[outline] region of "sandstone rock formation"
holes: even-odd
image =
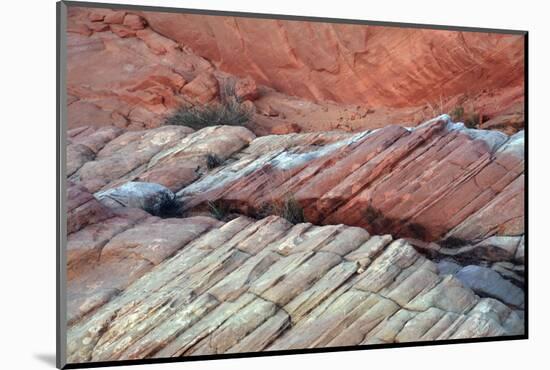
[[[157,127],[179,107],[218,101],[226,86],[235,86],[235,92],[240,99],[250,101],[257,111],[248,127],[260,134],[339,129],[353,131],[382,127],[392,123],[418,124],[438,114],[449,113],[458,107],[473,115],[477,125],[511,134],[524,127],[524,81],[523,36],[511,35],[335,24],[149,12],[116,11],[70,7],[67,38],[68,46],[68,127],[113,125],[133,129]]]
[[[152,130],[127,132],[106,143],[93,159],[74,150],[68,150],[68,163],[76,163],[69,179],[93,192],[107,190],[131,181],[144,181],[158,183],[177,193],[185,210],[192,210],[208,202],[221,201],[233,210],[254,216],[262,215],[269,204],[281,204],[290,196],[303,207],[306,219],[316,224],[344,224],[363,227],[374,233],[390,232],[395,235],[430,241],[445,239],[478,243],[494,236],[513,237],[512,244],[493,247],[513,259],[524,230],[524,166],[523,131],[511,136],[497,132],[467,129],[443,116],[413,129],[396,126],[353,134],[334,132],[256,137],[244,127],[226,126],[209,127],[195,132],[185,127],[167,126]],[[220,167],[211,169],[207,165],[207,156],[213,154],[226,161]],[[93,139],[107,128],[103,128],[88,136]],[[84,139],[68,147],[85,146]],[[477,250],[483,249],[479,243]]]
[[[68,161],[75,164],[69,191],[68,283],[69,361],[74,362],[209,354],[523,334],[523,148],[522,132],[510,137],[501,133],[466,129],[442,116],[413,129],[396,126],[355,134],[332,132],[256,137],[245,128],[232,126],[209,127],[198,131],[174,126],[122,133],[113,128],[81,128],[70,133],[70,145],[88,148],[92,155],[81,157],[81,151],[68,150]],[[96,191],[98,199],[129,186],[120,184],[145,178],[161,183],[178,193],[187,217],[162,219],[134,207],[138,203],[102,204],[86,190]],[[265,200],[283,199],[289,191],[304,208],[309,222],[294,225],[275,215],[256,220],[241,215],[225,224],[211,217],[193,216],[206,201],[227,201],[233,211],[255,215]],[[224,160],[218,168],[208,169],[206,157],[213,152]],[[414,234],[410,242],[379,233],[381,229],[399,235]],[[436,264],[420,253],[458,261]],[[487,266],[461,266],[473,262]],[[446,239],[439,245],[428,241]],[[181,168],[193,169],[192,176]]]
[[[142,12],[150,27],[166,37],[189,46],[199,55],[213,62],[221,70],[241,76],[249,74],[258,82],[285,93],[322,101],[331,100],[339,102],[391,106],[412,106],[436,101],[444,91],[449,98],[467,91],[478,94],[483,90],[505,90],[523,86],[524,48],[522,36],[512,35],[374,26],[298,21],[256,19],[252,18],[152,12]],[[523,94],[517,91],[517,98]]]
[[[523,235],[524,195],[523,132],[508,137],[502,133],[467,129],[450,121],[443,116],[414,129],[392,126],[373,131],[366,131],[328,145],[308,140],[308,135],[296,135],[294,145],[285,137],[262,137],[251,143],[239,160],[193,183],[178,193],[185,201],[188,209],[206,201],[223,200],[232,207],[248,214],[260,214],[265,205],[283,202],[289,195],[301,204],[309,221],[318,224],[344,224],[364,227],[375,233],[385,232],[429,241],[447,238],[479,241],[494,235],[519,236]]]
[[[493,298],[481,298],[452,275],[441,275],[436,266],[403,240],[392,240],[391,236],[372,236],[363,229],[345,226],[315,226],[308,223],[293,225],[278,217],[272,216],[258,221],[240,217],[224,224],[211,218],[200,217],[162,220],[152,217],[141,218],[132,226],[113,221],[103,224],[101,235],[111,237],[94,250],[98,257],[80,270],[76,278],[69,280],[70,324],[68,336],[68,362],[80,362],[212,354],[414,341],[522,334],[523,330],[521,306],[517,300],[508,306]],[[97,244],[97,234],[90,230],[97,225],[90,225],[69,236],[69,251],[75,245]],[[110,270],[108,280],[102,274]]]
[[[524,229],[525,171],[523,92],[523,40],[521,36],[317,23],[70,7],[68,23],[67,242],[67,361],[73,363],[405,342],[520,335],[524,334],[526,238]],[[251,113],[244,126],[234,124],[167,125],[166,118],[182,107],[198,109],[231,101]]]

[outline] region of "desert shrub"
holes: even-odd
[[[470,243],[466,240],[461,238],[450,236],[439,242],[440,247],[451,248],[458,248],[468,244]]]
[[[229,205],[221,200],[218,200],[214,201],[208,201],[207,203],[209,210],[213,217],[219,220],[223,220],[228,216],[230,212],[230,208]]]
[[[366,220],[370,223],[373,223],[382,218],[383,218],[381,212],[370,205],[368,205],[364,212],[364,216]]]
[[[307,222],[305,218],[303,207],[300,204],[292,195],[285,197],[284,201],[276,201],[272,203],[267,203],[262,206],[257,215],[257,216],[261,218],[266,217],[270,215],[276,215],[284,218],[291,223],[295,224]]]
[[[286,198],[281,207],[279,215],[287,220],[292,223],[295,224],[306,222],[303,209],[299,202],[292,196]]]
[[[413,237],[421,240],[425,240],[428,232],[426,228],[422,225],[417,223],[410,223],[408,226],[409,232]]]
[[[171,197],[163,195],[161,200],[153,207],[146,208],[145,210],[155,216],[163,218],[180,217],[182,214],[182,206],[179,200],[175,197]]]
[[[235,99],[229,99],[223,103],[214,103],[201,107],[185,107],[178,110],[171,116],[166,119],[165,124],[170,125],[180,125],[189,127],[198,130],[205,127],[220,125],[225,125],[244,126],[249,122],[251,114],[250,110],[242,105]]]
[[[464,116],[464,108],[461,106],[456,106],[449,114],[453,122],[455,122],[462,121],[462,120]]]
[[[219,166],[223,163],[223,159],[222,159],[218,156],[215,154],[208,154],[206,158],[206,162],[208,170],[209,169],[213,169]]]
[[[468,128],[477,128],[477,127],[479,123],[479,114],[475,113],[471,113],[469,116],[464,119],[464,125]]]
[[[235,93],[236,87],[236,82],[235,80],[231,78],[227,78],[221,83],[220,92],[220,100],[221,100],[223,104],[227,104],[233,101],[240,103],[241,101],[237,96],[236,91]]]
[[[480,114],[476,112],[466,113],[462,106],[456,106],[449,114],[453,122],[463,122],[466,128],[477,128],[480,120]]]

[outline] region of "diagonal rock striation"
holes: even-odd
[[[318,225],[343,224],[365,228],[374,234],[389,234],[427,241],[445,240],[460,246],[468,244],[476,245],[487,239],[494,244],[492,237],[510,238],[507,259],[516,253],[519,238],[524,234],[524,142],[523,130],[511,136],[499,132],[469,129],[451,121],[444,115],[414,128],[395,126],[353,134],[336,132],[297,134],[257,137],[244,127],[232,126],[214,126],[195,131],[183,126],[166,126],[152,130],[126,132],[101,145],[91,145],[98,152],[84,159],[78,151],[68,151],[68,163],[80,163],[69,176],[70,180],[94,192],[105,192],[131,181],[142,181],[158,183],[177,193],[185,211],[203,210],[210,203],[221,204],[229,210],[256,217],[272,214],[290,199],[302,209],[306,220]],[[216,155],[218,167],[209,167],[208,156]],[[82,140],[70,146],[87,144]],[[99,129],[93,138],[106,129]]]
[[[436,264],[420,254],[404,240],[394,240],[389,236],[371,236],[365,230],[342,225],[336,226],[293,225],[275,215],[258,221],[242,216],[226,223],[207,218],[165,219],[146,217],[112,237],[101,249],[99,257],[69,281],[70,304],[79,304],[78,313],[70,323],[68,335],[69,362],[80,362],[196,355],[430,340],[522,334],[523,330],[522,308],[505,304],[493,298],[481,298],[452,275],[440,275]],[[69,247],[75,242],[85,243],[82,233],[95,225],[89,225],[69,236]],[[86,301],[70,295],[77,291],[87,295]],[[108,269],[109,282],[104,281]],[[107,295],[107,289],[117,290]]]
[[[241,212],[253,215],[261,214],[266,205],[283,202],[290,196],[302,206],[307,220],[316,224],[343,224],[363,227],[376,234],[387,233],[429,241],[451,238],[456,240],[479,241],[494,236],[521,236],[524,232],[524,168],[523,131],[511,136],[497,132],[469,129],[450,121],[447,116],[442,116],[413,129],[394,126],[356,134],[327,145],[317,145],[307,142],[288,148],[285,137],[262,137],[251,143],[238,160],[192,183],[178,192],[189,210],[206,201],[222,200]],[[261,147],[264,141],[271,141],[271,148]]]

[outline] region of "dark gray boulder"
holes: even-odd
[[[177,201],[176,196],[172,191],[160,184],[144,182],[129,182],[118,187],[96,193],[95,197],[105,205],[111,208],[127,207],[132,208],[140,208],[155,216],[168,217],[178,216],[180,209],[179,202]]]

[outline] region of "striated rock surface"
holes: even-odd
[[[356,25],[300,21],[293,21],[154,12],[142,12],[150,27],[164,36],[191,47],[195,52],[211,61],[222,70],[241,76],[249,74],[258,82],[272,87],[284,93],[322,101],[327,100],[388,106],[414,106],[436,101],[443,92],[448,98],[469,91],[480,94],[484,90],[503,90],[523,86],[524,47],[523,36],[421,29],[407,29],[396,27]]]
[[[82,362],[292,349],[507,335],[517,335],[523,332],[522,308],[507,305],[494,298],[481,298],[452,275],[440,275],[436,264],[425,258],[403,240],[392,240],[391,235],[372,236],[363,229],[341,225],[317,226],[307,223],[293,225],[281,218],[272,216],[258,221],[241,216],[225,224],[207,217],[161,220],[155,217],[127,218],[103,222],[100,235],[92,224],[69,236],[69,249],[88,249],[96,254],[76,275],[69,277],[69,307],[68,362]]]
[[[84,127],[70,133],[70,145],[83,145],[93,154],[82,156],[76,151],[67,153],[75,168],[69,176],[68,294],[68,362],[80,362],[262,351],[523,334],[523,287],[523,132],[510,136],[501,133],[467,129],[442,116],[413,129],[396,126],[358,133],[326,132],[257,137],[244,127],[217,126],[195,131],[178,125],[122,133],[110,127],[96,128]],[[145,201],[176,192],[185,218],[158,218]],[[277,203],[290,199],[296,202],[310,222],[291,223],[276,215],[267,216],[265,202]],[[264,217],[259,220],[239,215],[226,223],[204,215],[205,205],[227,205],[225,212],[239,212]],[[221,159],[218,167],[210,168],[207,157],[214,154]],[[408,242],[385,233],[414,236]],[[146,178],[162,185],[137,182]],[[433,255],[440,263],[427,259]]]
[[[82,158],[79,153],[68,152],[70,163],[74,155],[81,166],[68,178],[100,196],[104,192],[130,181],[156,182],[177,193],[185,211],[199,210],[212,202],[220,202],[231,210],[254,216],[265,216],[273,205],[281,205],[290,199],[298,203],[308,221],[317,224],[340,224],[363,227],[376,234],[389,232],[394,235],[428,241],[448,240],[452,244],[469,247],[452,253],[475,251],[493,261],[519,259],[522,252],[518,246],[524,231],[524,148],[523,131],[511,136],[497,132],[467,129],[443,116],[413,129],[395,126],[355,134],[332,132],[268,136],[257,138],[246,128],[231,126],[215,126],[196,131],[180,126],[166,126],[152,130],[127,132],[110,141],[94,156]],[[209,167],[207,158],[215,154],[220,161],[218,167]],[[508,241],[494,236],[511,237]]]
[[[290,197],[303,207],[306,219],[316,224],[344,224],[364,227],[376,234],[386,232],[428,241],[450,238],[454,240],[479,241],[495,235],[506,236],[521,236],[524,232],[524,168],[523,131],[510,137],[498,132],[467,129],[443,116],[413,129],[392,126],[377,130],[363,132],[326,145],[310,141],[307,135],[264,137],[254,140],[237,160],[182,189],[178,194],[189,209],[206,201],[222,200],[233,208],[249,214],[261,214],[267,205],[283,203]]]
[[[103,191],[122,185],[129,181],[136,181],[157,183],[173,190],[178,190],[195,180],[202,173],[207,170],[207,155],[215,155],[222,160],[243,148],[254,139],[255,135],[245,128],[233,126],[218,126],[206,128],[196,132],[189,128],[182,126],[164,126],[152,130],[134,131],[128,131],[109,142],[93,157],[86,157],[87,161],[81,160],[79,156],[68,151],[68,162],[78,163],[79,167],[75,165],[75,170],[69,174],[71,180],[83,185],[92,192]]]
[[[266,20],[70,7],[68,25],[67,240],[67,351],[69,363],[452,339],[519,335],[524,333],[525,207],[523,80],[523,40],[521,36]],[[186,126],[164,125],[165,119],[179,108],[230,103],[239,104],[251,114],[244,127],[231,122],[195,130]]]
[[[229,87],[239,100],[250,102],[255,112],[249,126],[257,135],[338,129],[352,131],[376,128],[399,122],[414,126],[437,114],[448,113],[460,107],[480,127],[514,133],[524,127],[524,38],[519,35],[511,35],[304,22],[152,12],[115,11],[104,9],[69,7],[67,42],[68,122],[70,128],[85,126],[113,126],[135,130],[158,126],[179,107],[216,103]]]

